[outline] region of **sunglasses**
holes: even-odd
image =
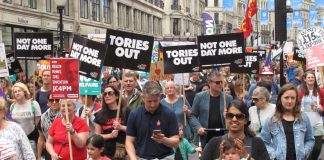
[[[103,96],[108,96],[106,95],[111,96],[115,95],[115,92],[111,91],[107,92],[105,92],[104,91]]]
[[[240,114],[226,113],[225,118],[231,120],[232,120],[235,116],[237,120],[244,120],[245,118],[245,114],[241,114],[240,112]]]
[[[211,81],[213,80],[209,81],[212,82],[216,84],[217,85],[221,84],[223,82],[221,81]]]
[[[54,103],[58,103],[59,101],[59,99],[48,99],[49,102]]]

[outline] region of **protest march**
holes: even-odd
[[[107,29],[105,42],[99,42],[75,34],[66,56],[53,55],[53,35],[39,32],[35,33],[20,32],[14,33],[14,53],[6,53],[4,44],[0,42],[0,159],[75,160],[178,160],[199,159],[203,160],[226,159],[231,154],[239,160],[266,160],[271,159],[312,160],[318,159],[321,152],[324,132],[323,122],[324,108],[324,30],[319,28],[310,28],[302,31],[297,37],[297,44],[292,46],[287,42],[280,45],[273,45],[268,48],[249,50],[245,43],[245,33],[241,32],[224,34],[198,36],[196,42],[160,41],[150,36],[118,30]],[[30,77],[24,72],[18,60],[31,60],[37,65],[37,72]],[[279,58],[282,54],[285,58],[284,75],[280,74]],[[284,76],[284,82],[280,82],[280,76]]]

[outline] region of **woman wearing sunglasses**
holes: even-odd
[[[48,136],[48,131],[50,127],[55,119],[61,117],[59,102],[59,99],[54,99],[52,96],[52,94],[48,94],[47,99],[47,104],[48,108],[47,111],[42,114],[41,117],[40,121],[37,126],[39,135],[37,145],[37,160],[41,160],[42,156],[42,152],[44,148],[44,144]],[[51,158],[51,157],[46,151],[45,154],[45,158],[46,160],[50,160]]]
[[[308,116],[304,113],[301,112],[300,106],[297,97],[297,90],[293,84],[285,84],[282,88],[278,95],[275,114],[271,117],[267,119],[263,127],[261,132],[261,136],[266,146],[271,159],[282,160],[304,160],[308,157],[311,152],[314,145],[314,139],[310,122]]]
[[[315,139],[315,144],[312,152],[309,158],[310,159],[318,159],[319,156],[321,152],[322,146],[322,137],[324,134],[324,130],[322,117],[323,113],[324,105],[324,89],[320,89],[317,84],[315,73],[312,71],[308,71],[304,74],[301,86],[298,90],[298,100],[301,104],[301,110],[307,114],[310,119]]]
[[[245,103],[241,100],[236,99],[232,101],[229,108],[225,115],[225,120],[228,131],[228,133],[222,136],[216,137],[211,139],[204,149],[202,155],[202,160],[212,160],[216,159],[220,157],[220,151],[223,147],[223,142],[228,139],[233,139],[236,144],[239,148],[240,157],[243,158],[255,160],[268,160],[269,158],[266,148],[261,138],[255,136],[254,132],[248,127],[249,114]]]
[[[255,133],[260,134],[262,128],[266,119],[269,117],[273,116],[273,115],[275,111],[275,104],[268,103],[271,97],[271,95],[268,90],[264,87],[260,87],[258,86],[253,92],[252,99],[255,105],[255,106],[250,107],[249,110],[250,119],[251,123],[249,127],[255,132]]]
[[[126,153],[124,149],[126,134],[125,135],[126,129],[127,119],[128,113],[128,109],[123,105],[120,106],[121,108],[118,121],[116,121],[117,112],[120,92],[114,85],[109,85],[104,89],[103,96],[103,101],[101,110],[96,113],[94,123],[95,121],[95,133],[102,135],[105,140],[104,151],[103,153],[108,157],[112,159],[121,159],[125,158]]]

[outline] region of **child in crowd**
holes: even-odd
[[[221,144],[220,150],[221,156],[219,159],[220,160],[249,160],[249,157],[248,159],[244,158],[241,158],[240,151],[239,153],[239,148],[238,146],[233,139],[228,139],[224,141]]]
[[[100,135],[94,135],[88,138],[86,143],[87,147],[87,152],[89,159],[87,160],[110,160],[110,159],[103,155],[104,147],[104,138]]]
[[[174,148],[175,156],[175,160],[188,160],[188,153],[193,153],[198,152],[198,153],[202,152],[202,148],[200,147],[194,148],[190,145],[189,141],[185,138],[184,139],[184,135],[183,128],[184,128],[182,124],[178,124],[179,131],[180,143],[178,147],[179,148]]]

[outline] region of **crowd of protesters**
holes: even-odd
[[[323,122],[324,98],[324,89],[315,72],[311,70],[305,71],[296,65],[293,61],[289,61],[286,73],[286,84],[280,87],[272,67],[261,67],[259,74],[252,75],[231,73],[229,67],[203,70],[202,72],[194,72],[190,74],[189,85],[183,86],[176,85],[173,79],[156,82],[141,76],[135,71],[128,70],[123,73],[105,70],[102,74],[101,94],[92,96],[80,95],[80,99],[54,99],[51,90],[51,79],[49,70],[43,71],[40,77],[31,78],[29,82],[23,81],[12,82],[5,78],[1,79],[0,100],[0,159],[53,160],[70,160],[71,149],[74,160],[122,160],[126,159],[133,160],[187,160],[191,158],[187,154],[198,154],[202,160],[224,159],[273,160],[317,160],[321,152],[324,132]]]

